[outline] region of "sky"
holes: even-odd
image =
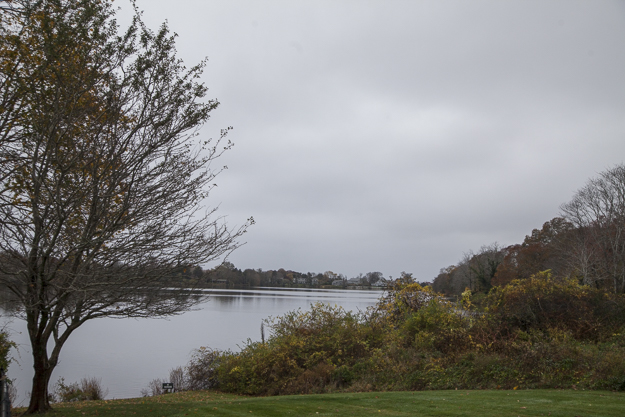
[[[560,205],[569,201],[590,177],[625,161],[625,1],[536,1],[300,0],[268,1],[210,0],[136,0],[148,27],[156,29],[165,21],[176,34],[178,55],[188,67],[208,58],[202,80],[221,104],[200,131],[200,138],[218,137],[221,128],[234,127],[229,137],[236,145],[214,164],[229,167],[216,178],[218,186],[207,201],[234,229],[252,215],[256,222],[243,237],[246,243],[227,259],[239,268],[285,269],[303,272],[333,271],[350,277],[376,270],[388,277],[409,271],[419,281],[433,280],[441,268],[457,263],[466,253],[495,242],[504,246],[521,242],[526,235],[560,213]],[[115,0],[121,25],[130,13],[127,0]]]

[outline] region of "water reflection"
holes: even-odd
[[[63,349],[59,365],[52,375],[52,382],[64,377],[67,382],[77,381],[84,377],[92,376],[101,378],[103,386],[109,389],[109,398],[127,398],[140,396],[140,392],[152,379],[166,376],[171,368],[186,364],[192,351],[201,346],[224,350],[238,350],[248,338],[254,341],[260,340],[260,325],[263,319],[274,317],[299,308],[308,309],[310,305],[318,301],[339,306],[352,311],[363,310],[376,303],[380,295],[380,291],[265,288],[246,289],[213,289],[205,291],[209,296],[208,301],[197,306],[195,310],[165,320],[147,319],[99,319],[88,322],[72,335]],[[30,349],[24,321],[15,319],[7,324],[12,331],[12,338],[19,346],[19,362],[9,366],[9,377],[15,380],[20,399],[24,399],[32,378],[32,365]]]
[[[352,290],[295,289],[275,288],[262,288],[260,289],[214,289],[207,291],[209,295],[209,300],[217,303],[226,308],[231,308],[235,305],[239,306],[248,304],[257,305],[271,304],[275,308],[283,310],[277,306],[286,306],[291,305],[293,300],[302,308],[300,304],[305,303],[305,307],[313,303],[320,302],[340,305],[348,309],[359,306],[351,306],[351,302],[360,303],[365,303],[367,306],[375,304],[380,295],[380,291]],[[281,311],[281,314],[289,310]]]

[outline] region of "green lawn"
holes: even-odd
[[[544,390],[495,391],[433,391],[303,395],[271,397],[246,397],[210,392],[190,392],[171,394],[158,397],[63,404],[57,404],[49,415],[56,417],[122,416],[153,417],[196,416],[408,416],[483,416],[487,417],[546,416],[579,417],[602,416],[625,416],[625,394],[601,391]],[[16,409],[13,416],[18,416],[25,409]]]

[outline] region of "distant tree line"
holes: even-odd
[[[311,272],[298,272],[281,268],[277,270],[247,269],[239,269],[232,263],[227,261],[215,267],[206,270],[199,266],[181,266],[165,279],[172,284],[187,287],[245,288],[250,287],[296,287],[311,288],[334,287],[340,288],[355,287],[386,287],[389,282],[396,281],[392,276],[384,277],[383,273],[377,271],[357,274],[359,275],[349,278],[343,274],[327,271],[323,273]],[[402,272],[399,279],[412,278],[412,273]],[[423,282],[422,285],[432,285],[428,282]]]
[[[264,286],[287,287],[313,287],[336,286],[340,287],[382,285],[386,280],[381,272],[369,272],[349,279],[345,275],[327,271],[323,273],[311,272],[298,272],[281,268],[277,270],[247,269],[240,269],[230,262],[224,262],[218,266],[204,271],[200,265],[189,268],[184,268],[180,271],[173,278],[178,281],[214,287],[238,288]]]
[[[571,200],[560,207],[560,215],[544,223],[542,228],[533,230],[521,243],[503,247],[496,243],[482,247],[477,253],[469,251],[457,264],[442,268],[433,283],[433,290],[448,295],[459,295],[468,288],[474,293],[486,293],[494,286],[501,287],[513,281],[526,279],[541,271],[550,270],[554,276],[575,278],[582,284],[610,292],[625,293],[625,165],[621,164],[600,174],[596,178],[590,179],[584,187],[577,191]]]

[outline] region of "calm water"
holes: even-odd
[[[108,398],[124,398],[139,397],[141,389],[146,388],[150,380],[157,378],[167,378],[170,369],[186,364],[193,350],[203,346],[223,350],[227,349],[238,350],[248,338],[256,341],[260,340],[260,326],[263,319],[280,315],[299,308],[308,309],[312,303],[321,302],[339,306],[352,311],[363,310],[376,303],[381,293],[377,291],[261,288],[248,290],[211,290],[210,299],[195,310],[167,319],[97,319],[86,323],[72,334],[63,348],[59,363],[52,376],[53,383],[62,377],[68,382],[75,382],[84,377],[101,377],[103,387],[108,388]],[[33,373],[31,355],[25,323],[14,318],[7,326],[12,332],[11,338],[19,345],[19,351],[13,355],[18,361],[9,366],[9,376],[16,384],[21,402],[26,406],[26,394],[30,391]]]

